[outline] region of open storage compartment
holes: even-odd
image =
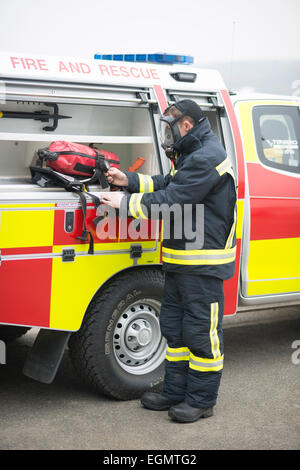
[[[75,90],[69,88],[65,85],[53,93],[53,89],[47,88],[45,84],[39,85],[41,89],[30,84],[30,91],[28,84],[14,83],[8,90],[5,103],[1,105],[2,117],[0,121],[0,191],[51,191],[51,188],[41,188],[31,184],[30,167],[37,151],[48,146],[52,142],[57,140],[81,143],[85,145],[94,144],[95,148],[115,152],[120,160],[121,170],[127,170],[140,156],[146,161],[138,171],[147,174],[156,174],[160,172],[157,153],[153,136],[153,122],[148,102],[144,103],[139,94],[139,90],[120,90],[118,95],[115,90],[110,90],[94,87],[81,87]],[[44,129],[54,127],[54,113],[58,114],[57,127],[51,131]],[[57,95],[53,101],[53,94]],[[52,93],[52,99],[48,96]]]

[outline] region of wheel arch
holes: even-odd
[[[145,390],[160,387],[162,383],[165,352],[165,339],[161,336],[158,319],[160,309],[158,305],[147,304],[146,299],[161,302],[163,290],[164,278],[160,264],[135,266],[131,268],[122,270],[109,278],[99,288],[93,297],[87,310],[80,329],[70,336],[69,349],[72,362],[78,374],[88,386],[98,393],[121,399],[127,399],[139,397]],[[137,349],[134,343],[130,346],[125,340],[125,333],[129,333],[128,342],[134,340],[137,324],[144,330],[142,335],[137,334],[135,340],[139,343]],[[131,306],[136,302],[139,306],[138,312]],[[160,336],[157,341],[152,341],[158,331]]]
[[[81,326],[88,311],[90,306],[95,298],[103,290],[111,283],[117,280],[117,279],[130,272],[143,271],[150,271],[150,270],[155,268],[160,271],[162,272],[162,265],[157,263],[153,264],[137,265],[134,265],[130,266],[115,273],[111,276],[106,279],[99,287],[91,298],[89,303],[82,317],[81,324],[77,331],[80,330]]]

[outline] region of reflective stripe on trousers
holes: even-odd
[[[166,354],[166,360],[170,362],[186,361],[189,362],[189,367],[194,370],[201,372],[219,371],[223,369],[223,365],[224,355],[220,351],[220,342],[217,331],[218,323],[219,304],[217,302],[211,304],[210,329],[209,333],[210,341],[210,352],[214,358],[199,357],[194,354],[186,347],[172,348],[168,346]]]
[[[202,407],[215,406],[221,378],[224,358],[223,353],[223,342],[222,321],[224,309],[224,302],[223,281],[213,277],[166,271],[165,286],[160,317],[161,332],[166,339],[168,344],[165,361],[165,376],[163,390],[163,394],[166,398],[181,401],[186,400],[191,406]]]

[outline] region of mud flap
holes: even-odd
[[[70,336],[72,332],[49,330],[45,330],[41,329],[38,334],[34,343],[28,355],[23,368],[23,374],[26,376],[43,383],[51,384],[54,379],[62,358]]]

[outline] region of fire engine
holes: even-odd
[[[107,237],[97,231],[92,222],[96,215],[95,203],[87,196],[86,222],[95,242],[93,255],[88,253],[88,243],[77,238],[82,229],[83,215],[78,195],[59,187],[39,187],[31,182],[30,165],[37,150],[55,141],[67,141],[96,146],[119,155],[122,170],[127,170],[140,157],[144,163],[138,171],[142,175],[165,174],[170,171],[170,163],[160,145],[158,137],[159,116],[167,106],[181,99],[188,98],[195,100],[205,112],[215,133],[225,148],[235,173],[237,184],[236,257],[235,276],[225,283],[225,315],[233,315],[248,309],[300,303],[300,158],[299,153],[300,131],[300,99],[296,97],[259,95],[245,96],[229,92],[218,71],[193,67],[191,57],[162,54],[96,56],[92,59],[0,53],[0,340],[8,341],[33,327],[38,328],[36,339],[24,362],[24,374],[45,383],[53,382],[64,352],[68,349],[76,371],[95,391],[120,399],[137,398],[144,390],[157,388],[162,383],[166,343],[160,332],[159,317],[163,283],[160,221],[145,237],[142,228],[138,238],[130,232],[121,237],[119,227],[114,236]],[[95,184],[88,191],[101,197],[101,188]],[[140,220],[141,228],[150,221]],[[127,219],[128,228],[133,220]]]

